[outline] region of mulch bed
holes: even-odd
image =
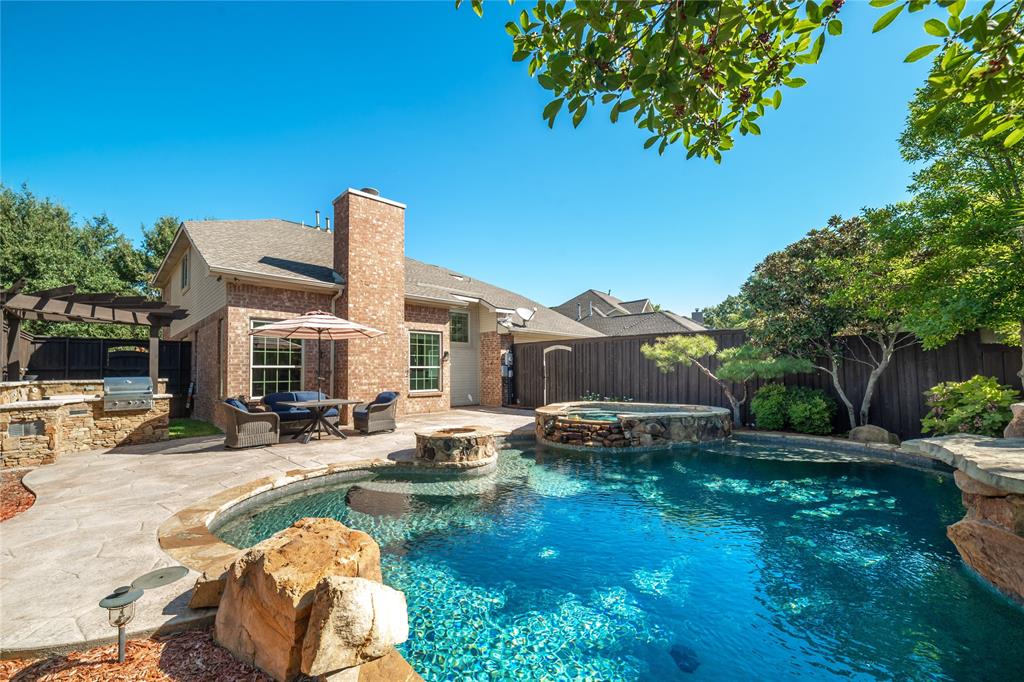
[[[0,661],[0,679],[15,682],[41,681],[84,682],[272,682],[271,678],[260,671],[238,660],[214,642],[210,629],[183,632],[141,640],[128,640],[126,648],[126,661],[122,664],[117,663],[117,644],[45,659]]]
[[[6,471],[0,472],[0,522],[5,521],[30,508],[36,499],[35,495],[22,484],[22,478],[29,472],[25,470],[19,471]]]

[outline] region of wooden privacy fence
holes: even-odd
[[[36,375],[40,380],[63,379],[100,379],[119,376],[149,376],[148,341],[135,339],[55,337],[36,336],[26,338],[22,341],[26,349],[28,375]],[[174,396],[171,401],[171,416],[185,416],[185,398],[191,375],[191,342],[171,341],[159,341],[159,376],[168,380],[167,391]]]
[[[640,353],[641,345],[655,342],[657,335],[643,335],[515,344],[513,348],[515,397],[519,406],[536,407],[544,401],[543,349],[553,345],[567,345],[572,351],[556,350],[547,354],[548,402],[579,400],[583,395],[596,393],[608,397],[624,397],[640,402],[698,404],[729,407],[720,388],[695,367],[680,367],[665,375]],[[977,374],[996,377],[1000,382],[1021,390],[1021,382],[1017,374],[1021,364],[1021,349],[994,343],[983,343],[979,333],[974,331],[938,349],[927,351],[917,344],[898,351],[877,384],[869,421],[906,438],[920,437],[920,419],[928,412],[923,393],[939,382],[965,380]],[[842,366],[843,385],[857,413],[870,368],[860,362],[848,361]],[[830,378],[822,372],[786,376],[780,381],[785,384],[820,388],[836,397]],[[746,334],[740,329],[702,332],[712,336],[721,348],[739,345],[745,342]],[[846,410],[836,398],[839,408],[835,420],[836,431],[849,429]],[[856,356],[866,357],[866,350],[854,340],[849,346]],[[748,399],[743,408],[744,424],[752,421]],[[766,381],[754,381],[749,384],[751,396]],[[718,362],[712,359],[709,367],[716,370]]]

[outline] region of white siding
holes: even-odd
[[[460,343],[450,342],[451,365],[450,372],[450,401],[452,406],[479,405],[479,351],[480,317],[478,305],[472,305],[465,309],[460,309],[453,312],[465,312],[469,314],[469,343]]]
[[[186,319],[173,321],[170,328],[170,334],[175,335],[193,326],[209,315],[223,308],[227,304],[226,285],[209,272],[209,267],[195,249],[190,248],[186,251],[189,255],[190,275],[188,288],[183,292],[181,288],[181,276],[182,258],[175,264],[165,290],[168,295],[167,302],[187,309],[190,314]]]

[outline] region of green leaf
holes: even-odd
[[[476,13],[478,17],[482,17],[483,13],[483,5],[482,0],[471,0],[471,5],[474,12]]]
[[[909,63],[918,61],[932,52],[940,46],[939,44],[920,46],[908,54],[904,60],[905,63]]]
[[[550,102],[544,109],[542,115],[543,118],[549,120],[549,127],[553,126],[554,120],[562,107],[564,102],[564,98],[559,98]]]
[[[616,123],[620,112],[621,102],[617,102],[613,106],[610,112],[610,120],[612,123]]]
[[[869,4],[873,7],[880,8],[888,6],[897,1],[895,0],[871,0]]]
[[[834,19],[828,22],[827,28],[830,35],[837,36],[841,35],[843,27],[842,22],[838,19]]]
[[[505,24],[505,30],[510,36],[515,37],[519,35],[520,31],[517,25],[513,22],[510,21]]]
[[[574,127],[578,127],[580,123],[586,115],[588,105],[585,103],[578,107],[574,113],[572,121]]]
[[[655,135],[650,137],[645,141],[644,146],[645,149],[648,149],[656,143],[660,139],[661,135]]]
[[[819,34],[811,50],[810,55],[812,59],[812,63],[817,63],[823,50],[825,38],[823,34]]]
[[[954,17],[959,17],[964,8],[966,4],[966,0],[957,0],[948,7],[949,14]]]
[[[939,37],[946,37],[950,35],[949,30],[943,22],[937,19],[930,19],[925,22],[924,27],[925,31],[931,35]]]
[[[635,107],[640,103],[640,99],[633,97],[620,102],[619,107],[620,111],[628,111]]]
[[[879,18],[873,26],[872,33],[875,33],[885,28],[894,21],[897,16],[902,12],[906,5],[900,4],[899,6],[887,12]]]
[[[1012,128],[1017,124],[1013,119],[1007,120],[986,132],[982,137],[983,140],[988,140]]]
[[[806,80],[802,78],[791,78],[783,80],[783,84],[791,88],[798,88],[802,87],[806,84]]]
[[[1005,147],[1011,147],[1024,138],[1024,125],[1012,131],[1004,140],[1003,143]]]
[[[809,20],[815,23],[820,23],[821,19],[821,11],[817,3],[813,0],[807,0],[806,7],[807,16]]]
[[[781,90],[776,90],[772,97],[772,105],[774,109],[778,109],[781,105],[783,97]]]

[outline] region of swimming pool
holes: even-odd
[[[407,593],[412,634],[401,652],[426,679],[598,679],[602,680],[741,679],[1024,679],[1024,611],[991,591],[965,569],[943,530],[963,515],[958,492],[947,476],[818,452],[741,443],[720,443],[646,454],[573,454],[505,450],[491,475],[462,479],[382,475],[281,499],[214,528],[219,537],[239,547],[251,545],[305,516],[330,516],[369,533],[382,545],[385,582]]]

